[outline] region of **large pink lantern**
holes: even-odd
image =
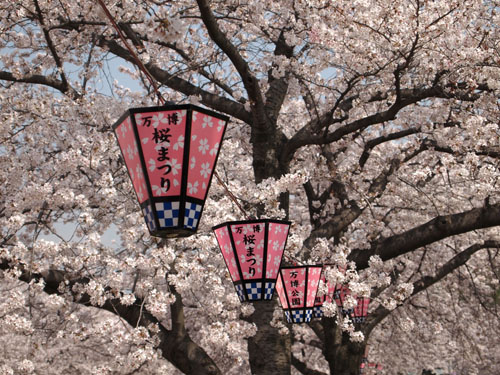
[[[213,228],[216,238],[238,295],[241,302],[265,300],[272,300],[278,274],[287,240],[289,229],[291,223],[286,221],[267,219],[228,222],[218,225]]]
[[[184,105],[168,105],[160,107],[136,108],[129,109],[113,126],[124,160],[148,228],[151,235],[162,237],[183,237],[193,235],[198,227],[228,120],[228,117],[190,104]]]
[[[299,323],[310,322],[312,318],[315,301],[321,275],[322,265],[307,265],[305,266],[293,266],[281,267],[276,286],[282,308],[289,323]]]

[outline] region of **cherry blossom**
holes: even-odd
[[[201,167],[190,182],[180,180],[180,158],[171,159],[173,186],[187,185],[189,195],[203,192],[214,169],[233,195],[213,179],[196,236],[178,239],[150,238],[134,188],[141,202],[146,196],[146,174],[134,164],[129,177],[124,164],[139,158],[132,142],[121,155],[111,128],[127,109],[162,105],[157,92],[99,5],[100,1],[20,0],[5,2],[0,8],[0,258],[2,373],[167,374],[357,374],[362,356],[385,366],[381,373],[421,373],[423,369],[440,369],[451,374],[499,374],[498,321],[500,199],[498,192],[498,107],[500,72],[497,1],[450,1],[300,0],[292,1],[104,1],[124,38],[144,65],[164,100],[182,105],[190,103],[230,116],[216,167],[201,157],[217,154],[218,146],[206,131],[221,133],[225,124],[194,112],[201,129],[187,149],[189,168]],[[333,301],[323,304],[324,317],[307,325],[288,325],[276,300],[266,304],[241,304],[231,277],[239,277],[234,254],[228,270],[210,228],[222,222],[249,218],[285,218],[292,222],[282,263],[331,264],[325,272],[326,282],[350,288],[343,307],[354,308],[357,296],[371,296],[366,324],[354,323]],[[276,275],[281,259],[270,253],[265,276]],[[127,119],[116,135],[123,143],[133,130]],[[183,136],[171,138],[172,150],[183,150],[188,145]],[[285,237],[267,243],[275,251],[284,249]],[[168,123],[166,115],[151,118],[152,128]],[[149,171],[157,167],[154,157],[141,161]],[[159,196],[165,194],[158,181],[152,188]],[[142,125],[145,115],[135,114],[135,121]],[[185,121],[188,112],[179,109],[179,118]],[[274,224],[271,232],[278,234],[282,227]]]

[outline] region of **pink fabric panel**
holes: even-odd
[[[226,123],[225,121],[193,110],[192,115],[191,139],[189,159],[189,163],[188,184],[187,188],[188,196],[204,200],[210,180]]]
[[[154,197],[180,196],[182,170],[186,124],[186,110],[174,110],[167,111],[136,113],[135,118],[138,129],[139,137],[141,141],[148,175]]]
[[[273,279],[277,277],[287,239],[289,228],[289,224],[273,223],[269,223],[268,240],[266,267],[266,278]]]
[[[140,162],[139,153],[131,122],[128,116],[115,130],[120,148],[124,157],[125,163],[132,181],[133,186],[138,198],[139,203],[143,202],[148,198],[148,194],[145,182],[143,169]]]
[[[326,282],[325,272],[321,272],[321,280],[322,282],[327,284],[327,294],[319,296],[317,295],[315,306],[322,306],[322,305],[325,301],[330,302],[334,301],[333,300],[333,295],[335,291],[335,284],[330,282]],[[329,266],[325,266],[322,271],[324,271],[328,270]]]
[[[328,293],[327,291],[326,301],[331,302],[333,301],[333,296],[335,289],[335,284],[330,282],[328,282]]]
[[[308,267],[308,274],[309,272],[308,279],[307,297],[306,306],[310,307],[314,306],[315,299],[317,292],[321,275],[321,273],[322,267]]]
[[[316,299],[314,303],[314,306],[323,306],[323,302],[329,297],[328,295],[330,292],[330,286],[328,286],[328,293],[319,295],[320,294],[316,294]],[[321,275],[321,279],[320,279],[323,283],[327,283],[326,282],[325,274],[323,273]]]
[[[295,269],[282,269],[281,273],[283,277],[284,288],[287,296],[290,303],[290,308],[299,308],[304,307],[305,298],[305,286],[306,268],[297,268]]]
[[[240,278],[236,262],[227,227],[225,226],[215,230],[215,235],[219,245],[231,277],[233,282],[236,282],[240,280]]]
[[[281,305],[283,309],[287,309],[288,307],[288,305],[283,287],[283,282],[282,284],[281,276],[278,276],[277,282],[276,285],[276,290],[278,294],[281,304]]]
[[[366,316],[367,314],[370,299],[366,297],[360,297],[358,298],[357,299],[357,304],[355,308],[354,309],[354,316],[359,317]]]
[[[342,308],[343,308],[342,304],[345,299],[345,297],[351,293],[348,287],[342,284],[337,284],[337,289],[340,290],[340,300],[336,300],[338,306]]]
[[[262,278],[263,270],[264,239],[265,235],[265,222],[260,222],[262,223],[238,224],[230,225],[232,234],[244,280],[249,280],[258,278]]]

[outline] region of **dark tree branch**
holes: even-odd
[[[375,242],[370,249],[364,250],[355,250],[350,253],[349,260],[356,262],[358,270],[368,267],[368,262],[371,256],[378,255],[384,261],[398,257],[421,247],[454,235],[465,233],[474,230],[500,225],[500,204],[489,205],[460,213],[436,217],[426,223],[404,232]]]
[[[65,93],[69,91],[69,84],[65,75],[64,70],[63,63],[57,51],[50,35],[49,31],[46,27],[45,21],[40,7],[38,1],[39,0],[34,0],[34,3],[37,14],[37,17],[49,49],[52,55],[59,73],[64,90]]]
[[[32,75],[25,75],[21,77],[14,76],[12,73],[5,71],[0,71],[0,80],[13,82],[18,83],[38,84],[39,85],[49,86],[74,99],[77,99],[81,97],[81,94],[79,93],[70,86],[64,83],[64,82],[53,77],[34,74]]]
[[[331,219],[312,231],[308,238],[304,242],[304,247],[307,249],[312,249],[318,238],[329,238],[336,237],[350,225],[355,220],[362,214],[365,208],[360,207],[355,200],[349,200],[347,205],[343,206]],[[381,172],[372,182],[368,190],[367,204],[369,204],[374,200],[382,195],[387,185],[389,178],[402,164],[399,159],[394,159],[386,170]],[[336,184],[334,187],[341,193],[340,197],[344,200],[348,199],[345,192],[343,194],[342,184]],[[305,255],[307,256],[309,250],[305,250]]]
[[[500,241],[488,240],[483,243],[474,244],[456,255],[438,269],[434,276],[425,276],[413,283],[414,290],[408,300],[412,297],[440,281],[445,277],[460,267],[466,264],[469,259],[477,252],[483,249],[500,248]],[[392,312],[384,307],[380,305],[374,312],[370,313],[367,323],[364,329],[363,328],[364,333],[368,335],[375,327],[379,323]]]
[[[326,375],[328,374],[319,371],[308,368],[306,364],[301,361],[296,357],[292,354],[291,359],[292,365],[300,372],[305,375]]]
[[[144,64],[148,70],[155,79],[163,84],[188,96],[193,95],[200,96],[202,104],[221,112],[226,113],[247,123],[251,122],[250,114],[245,110],[242,104],[220,96],[206,91],[177,76],[170,74],[156,65],[150,63]],[[106,48],[117,56],[122,58],[127,61],[136,64],[133,56],[124,48],[119,45],[116,41],[100,38],[98,43],[102,47]]]
[[[57,294],[69,299],[73,302],[83,305],[102,309],[110,312],[120,317],[126,321],[133,327],[139,325],[147,328],[152,324],[159,328],[158,336],[160,340],[159,348],[164,358],[170,362],[186,374],[197,375],[201,374],[212,375],[221,375],[221,371],[204,350],[191,340],[185,329],[183,308],[181,296],[173,289],[176,300],[171,306],[172,329],[168,330],[153,316],[141,307],[144,301],[138,299],[130,306],[121,305],[119,298],[107,299],[103,306],[93,306],[89,294],[75,292],[74,287],[79,285],[86,284],[91,280],[87,278],[73,278],[66,272],[55,270],[49,270],[38,273],[31,273],[22,265],[16,265],[22,271],[19,280],[28,283],[35,281],[44,280],[44,291],[49,294]],[[0,263],[0,270],[9,270],[15,268],[14,264],[3,258]],[[64,287],[68,292],[63,291],[60,286]]]
[[[243,84],[247,92],[249,99],[259,108],[263,108],[263,97],[258,84],[258,81],[251,71],[248,65],[232,43],[231,43],[220,29],[214,16],[211,10],[207,0],[196,0],[200,11],[201,17],[206,27],[210,37],[215,43],[229,58],[242,79]]]
[[[411,128],[405,130],[389,134],[372,139],[368,141],[365,145],[364,150],[360,158],[359,163],[360,167],[363,168],[370,155],[371,150],[377,146],[383,143],[402,138],[406,137],[410,135],[415,134],[420,132],[420,130],[416,128]]]
[[[273,124],[277,123],[278,116],[287,93],[288,87],[288,80],[289,72],[286,72],[284,76],[276,79],[273,75],[273,66],[268,73],[269,88],[265,95],[265,107],[266,115],[270,118],[270,122]],[[288,46],[285,39],[283,30],[282,30],[276,43],[274,54],[276,56],[284,56],[290,59],[293,55],[293,46]]]
[[[425,99],[434,98],[450,99],[452,98],[464,101],[475,101],[480,97],[480,93],[471,93],[466,90],[461,90],[459,86],[449,87],[443,87],[436,83],[430,87],[423,87],[411,89],[399,89],[399,99],[388,109],[366,117],[356,120],[345,125],[328,134],[316,134],[310,130],[312,126],[310,123],[302,128],[288,141],[282,154],[282,159],[286,161],[290,161],[297,150],[304,146],[314,144],[322,145],[338,141],[345,136],[367,128],[372,125],[384,123],[395,119],[400,110],[406,107]],[[330,116],[327,116],[327,122],[322,127],[326,127],[334,123],[334,119]],[[484,91],[489,89],[486,86],[482,86],[477,89]]]

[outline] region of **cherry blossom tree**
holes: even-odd
[[[500,53],[498,1],[494,0],[349,0],[220,1],[114,0],[97,1],[19,0],[0,3],[0,233],[2,373],[55,373],[316,374],[357,375],[363,356],[384,365],[382,372],[393,374],[439,367],[460,374],[498,374],[500,357],[498,350],[500,273],[499,126]],[[231,117],[217,167],[218,175],[231,192],[213,181],[198,234],[184,239],[157,239],[148,234],[110,126],[129,107],[158,105],[159,95],[171,102],[198,104]],[[224,221],[241,219],[245,216],[285,218],[293,222],[286,250],[287,262],[335,264],[326,276],[329,282],[347,284],[353,295],[371,295],[368,320],[362,325],[341,315],[333,302],[324,304],[324,317],[303,325],[288,325],[277,302],[240,304],[210,228]],[[354,298],[345,303],[354,308]]]

